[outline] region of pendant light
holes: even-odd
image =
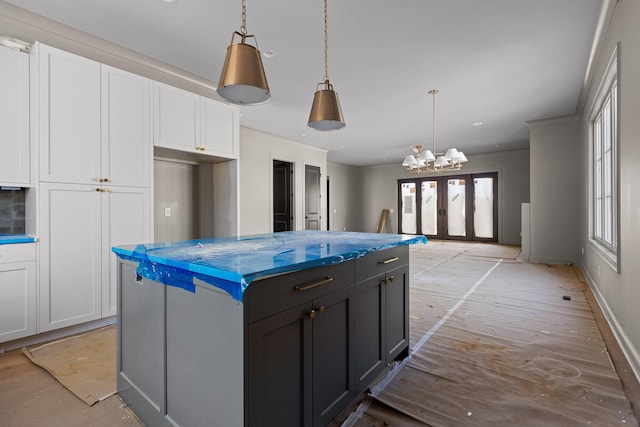
[[[231,42],[228,48],[224,64],[218,84],[217,92],[221,97],[234,104],[249,105],[258,105],[268,102],[271,97],[255,35],[247,35],[246,22],[246,0],[242,0],[242,24],[240,32],[236,31],[232,34]],[[245,43],[250,38],[254,38],[255,46]],[[240,39],[239,43],[234,41],[237,35]]]
[[[433,96],[433,151],[429,150],[424,150],[422,145],[418,145],[413,149],[413,154],[404,157],[402,164],[408,170],[413,173],[443,172],[450,170],[461,170],[462,164],[468,161],[463,152],[451,147],[443,154],[436,157],[436,146],[435,123],[435,113],[436,109],[435,96],[439,91],[436,88],[427,92]]]
[[[324,0],[324,73],[323,82],[317,84],[316,89],[308,122],[308,126],[314,129],[322,131],[342,129],[346,124],[343,117],[338,98],[338,94],[333,90],[333,85],[330,83],[328,75],[328,35],[327,12],[327,0]]]

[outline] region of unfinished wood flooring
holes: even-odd
[[[485,244],[431,241],[426,245],[416,245],[411,247],[411,357],[391,371],[351,413],[345,413],[331,424],[349,426],[507,426],[638,425],[631,408],[638,403],[639,388],[614,341],[605,347],[605,341],[613,339],[605,324],[603,334],[594,318],[602,317],[596,306],[596,316],[591,309],[592,297],[574,267],[527,264],[518,261],[519,248]],[[0,426],[136,426],[141,425],[115,395],[90,407],[69,392],[44,370],[34,365],[18,350],[0,356]],[[609,359],[609,353],[624,380],[622,384]]]

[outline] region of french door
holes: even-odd
[[[422,234],[435,239],[490,241],[498,241],[497,227],[498,223],[498,186],[497,173],[429,177],[398,180],[398,214],[400,234]]]

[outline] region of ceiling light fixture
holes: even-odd
[[[255,35],[247,35],[246,22],[246,0],[242,0],[242,24],[239,32],[235,31],[232,35],[231,43],[228,48],[224,64],[219,81],[217,92],[221,97],[234,104],[249,105],[257,105],[266,103],[271,97]],[[245,43],[249,38],[253,38],[256,46]],[[233,43],[236,35],[240,37],[240,43]]]
[[[329,80],[328,73],[328,35],[327,12],[327,0],[324,0],[324,73],[323,82],[317,84],[316,89],[308,122],[308,126],[314,129],[322,131],[342,129],[346,124],[343,117],[338,98],[338,94],[333,90],[333,87]]]
[[[442,153],[436,153],[435,118],[436,107],[435,96],[439,91],[436,88],[427,92],[433,96],[433,151],[424,149],[422,145],[418,145],[413,149],[413,153],[404,157],[402,164],[405,167],[412,173],[442,172],[452,170],[460,170],[462,167],[462,163],[469,161],[461,150],[460,152],[455,148],[449,148],[443,156]],[[436,158],[436,154],[440,155]]]

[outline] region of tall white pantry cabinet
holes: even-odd
[[[150,80],[73,54],[37,43],[31,52],[37,61],[37,111],[39,154],[39,230],[40,243],[39,264],[39,331],[43,332],[115,315],[116,299],[115,257],[110,251],[111,246],[151,241],[150,183],[152,154],[150,108]]]

